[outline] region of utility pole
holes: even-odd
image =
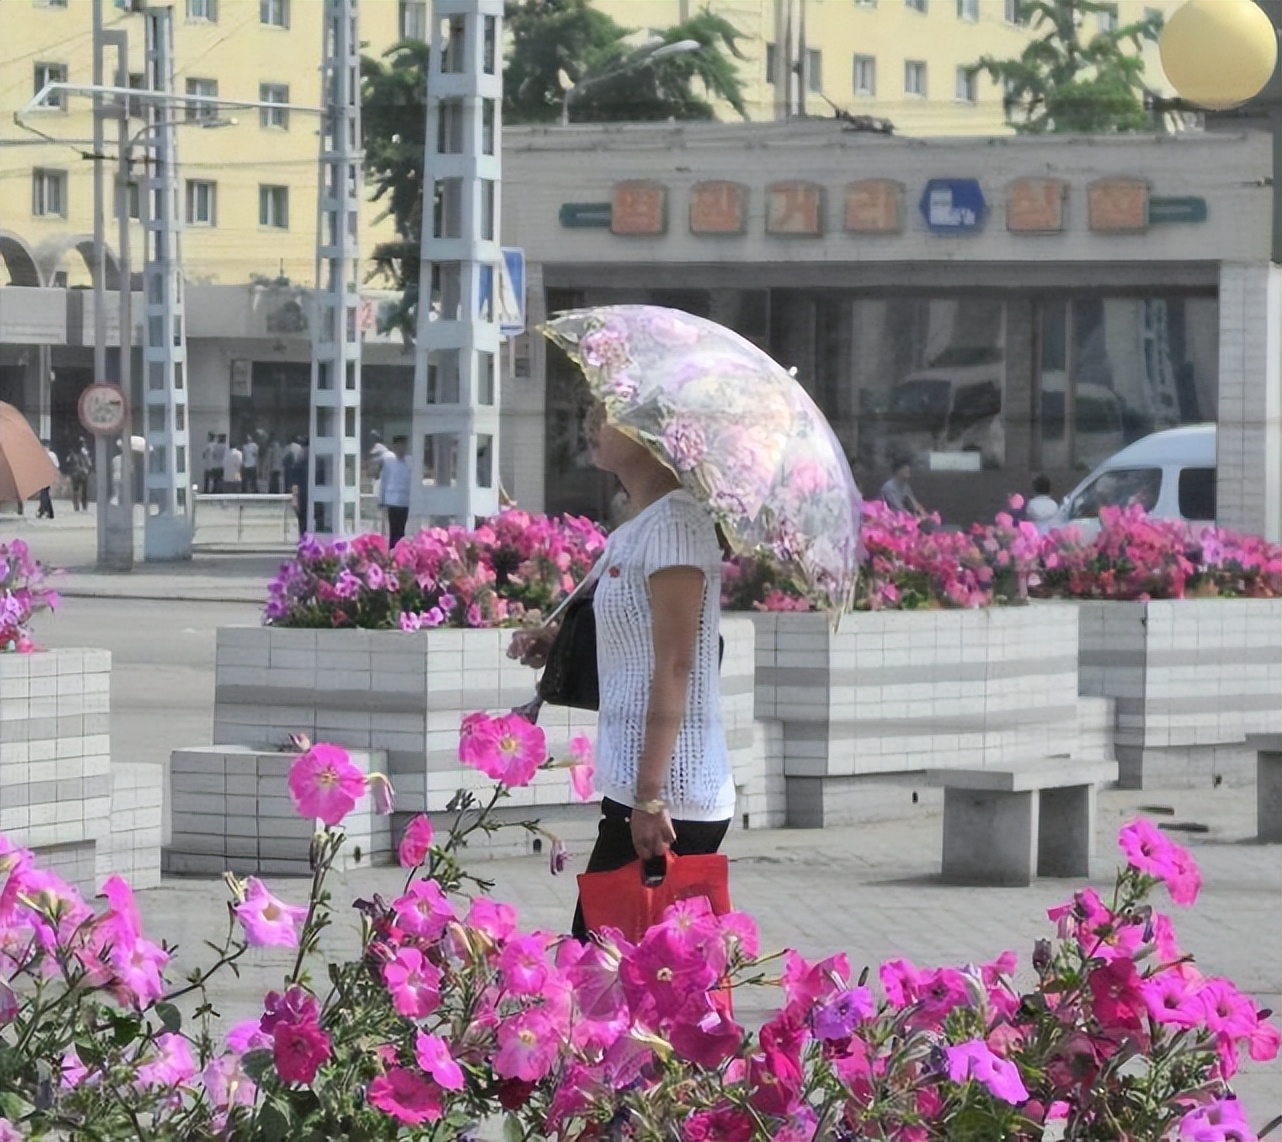
[[[411,521],[420,525],[454,520],[467,525],[498,512],[500,334],[494,311],[502,257],[499,241],[501,163],[502,45],[503,0],[436,0],[433,11],[427,91],[423,218],[411,449]]]
[[[357,0],[323,0],[322,99],[318,191],[316,279],[312,323],[312,355],[308,498],[316,533],[348,536],[358,531],[360,508],[361,440],[360,425],[361,363],[358,226],[362,181]]]
[[[154,162],[146,162],[139,199],[144,238],[144,291],[145,305],[143,402],[145,413],[143,429],[147,446],[144,505],[144,558],[148,561],[177,561],[191,558],[190,495],[191,491],[186,358],[186,336],[181,254],[181,215],[177,171],[172,7],[146,9],[146,88],[165,97],[147,103],[148,151],[154,150]],[[121,142],[122,194],[127,200],[133,140],[126,136]],[[128,210],[122,210],[121,276],[129,273]],[[131,325],[124,325],[130,302],[122,300],[122,354],[131,352]],[[124,286],[123,300],[130,297],[130,285]]]

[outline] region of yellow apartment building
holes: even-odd
[[[741,74],[747,86],[746,101],[752,120],[775,120],[798,114],[828,116],[836,109],[888,119],[900,134],[915,136],[1006,134],[1001,89],[984,76],[966,77],[965,68],[987,53],[1001,58],[1016,57],[1030,39],[1030,29],[1019,21],[1019,0],[707,0],[707,6],[743,31]],[[699,12],[706,0],[598,0],[596,4],[625,26],[642,30],[667,28]],[[1184,0],[1116,0],[1115,13],[1090,18],[1098,27],[1111,20],[1125,26],[1154,11],[1169,16]],[[1169,91],[1153,43],[1144,52],[1148,85],[1162,93]]]

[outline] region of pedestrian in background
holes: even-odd
[[[259,490],[258,474],[259,452],[259,446],[252,436],[246,440],[242,451],[243,465],[242,473],[243,491],[247,494],[258,494]]]
[[[268,474],[269,494],[281,494],[284,488],[283,473],[284,448],[274,435],[269,438],[266,450],[266,459],[265,466]]]
[[[211,430],[207,435],[207,441],[202,451],[203,475],[203,494],[213,494],[217,481],[221,478],[221,463],[216,465],[214,459],[217,442],[217,434]]]
[[[46,486],[39,491],[39,503],[37,518],[54,519],[54,510],[51,495],[51,486]],[[50,440],[46,439],[42,441],[47,456],[55,469],[60,469],[60,464],[56,453],[53,449]]]
[[[410,464],[406,458],[407,436],[395,435],[392,441],[391,450],[382,453],[379,486],[379,503],[386,509],[388,522],[388,550],[394,549],[404,536],[409,512],[411,480]]]
[[[222,491],[227,494],[235,494],[242,491],[243,455],[241,450],[233,445],[229,445],[225,450],[222,471]]]
[[[894,510],[912,515],[921,520],[927,518],[928,514],[915,495],[910,484],[912,469],[911,458],[906,455],[896,456],[891,477],[881,486],[880,497],[885,504]]]
[[[308,532],[308,456],[305,438],[296,435],[284,452],[283,463],[284,490],[294,497],[295,507],[300,537]]]
[[[66,453],[62,467],[63,472],[69,477],[73,510],[77,512],[88,510],[88,491],[89,477],[93,470],[93,461],[84,438],[80,436],[76,445]]]
[[[224,490],[224,470],[226,455],[228,447],[226,434],[219,434],[216,439],[211,449],[211,463],[213,467],[213,483],[212,488],[213,494],[221,494]]]
[[[1060,505],[1050,496],[1051,484],[1049,478],[1043,474],[1037,474],[1032,482],[1033,497],[1028,500],[1023,509],[1023,519],[1034,524],[1043,535],[1050,530],[1051,523],[1058,514]]]

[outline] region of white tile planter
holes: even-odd
[[[1115,701],[1114,741],[1123,787],[1196,787],[1222,780],[1243,784],[1254,780],[1255,754],[1244,743],[1245,734],[1282,732],[1282,600],[1204,599],[1137,602],[1080,602],[1080,693]]]
[[[928,793],[912,775],[928,768],[979,768],[1078,750],[1077,665],[1077,610],[1070,603],[1035,606],[962,610],[860,612],[847,616],[835,634],[823,616],[808,614],[757,615],[756,716],[781,722],[788,824],[810,827],[909,813]]]
[[[413,632],[232,627],[218,629],[214,729],[216,744],[279,749],[294,731],[354,749],[385,751],[398,798],[398,823],[415,811],[441,812],[460,787],[479,792],[490,788],[488,779],[457,762],[458,729],[463,715],[474,710],[501,711],[527,702],[533,695],[536,673],[505,656],[511,630],[440,630]],[[782,823],[782,776],[777,757],[770,775],[769,736],[753,718],[754,628],[745,617],[728,616],[722,624],[726,645],[722,674],[725,721],[740,798],[737,821],[755,827]],[[565,811],[579,834],[592,828],[595,812],[575,808],[564,771],[543,773],[504,802],[505,814],[555,820]],[[595,713],[545,706],[540,717],[552,755],[563,757],[570,738],[582,732],[595,737]]]
[[[0,832],[37,853],[43,865],[85,888],[95,889],[102,877],[117,871],[130,876],[138,887],[148,887],[159,882],[160,805],[158,777],[134,767],[116,773],[111,764],[109,731],[111,658],[108,651],[92,649],[60,649],[30,654],[0,654]]]
[[[171,754],[170,781],[173,828],[171,845],[166,854],[167,869],[176,873],[217,875],[227,870],[242,874],[310,876],[309,849],[318,823],[298,816],[288,790],[288,774],[298,752],[263,751],[235,745],[200,749],[180,749]],[[386,862],[391,859],[391,819],[376,814],[370,797],[363,798],[342,824],[348,838],[335,864],[341,869]],[[365,772],[386,772],[386,756],[380,751],[353,751],[353,761]]]

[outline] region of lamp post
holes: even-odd
[[[1231,326],[1221,325],[1227,355],[1222,358],[1219,380],[1221,409],[1217,428],[1217,466],[1221,474],[1216,518],[1223,524],[1259,533],[1276,542],[1282,535],[1282,333],[1277,316],[1282,309],[1282,91],[1274,78],[1278,56],[1278,31],[1264,11],[1251,0],[1188,0],[1167,22],[1159,43],[1163,70],[1181,97],[1211,110],[1227,110],[1252,100],[1273,81],[1264,108],[1270,117],[1272,149],[1271,232],[1268,258],[1221,266],[1220,306],[1230,310]],[[1223,479],[1229,469],[1240,473],[1234,481]]]
[[[565,86],[563,78],[564,94],[562,104],[561,125],[569,125],[569,108],[571,100],[591,88],[632,70],[649,65],[661,59],[700,51],[703,45],[697,40],[687,39],[670,43],[660,43],[643,47],[621,65],[596,76],[589,77],[576,83],[571,81]]]

